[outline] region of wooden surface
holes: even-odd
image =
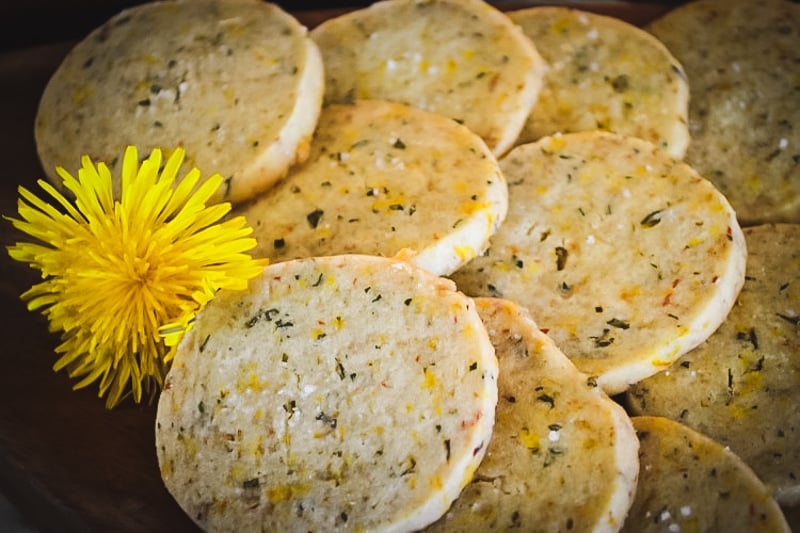
[[[116,531],[179,532],[196,530],[165,489],[158,471],[154,442],[155,406],[126,403],[108,412],[93,386],[83,391],[71,391],[72,381],[62,372],[52,372],[58,338],[47,331],[47,324],[39,315],[28,312],[18,296],[37,281],[37,272],[10,259],[4,249],[21,237],[6,220],[0,220],[0,314],[0,493],[5,494],[31,525],[42,531]],[[34,186],[35,180],[43,176],[36,154],[33,136],[33,121],[39,97],[48,78],[73,43],[69,41],[0,51],[0,160],[3,166],[0,181],[0,215],[16,215],[17,185]],[[597,2],[580,6],[642,24],[666,10],[666,3],[643,3]],[[310,27],[340,10],[297,12],[298,17]],[[800,524],[795,510],[792,521]]]

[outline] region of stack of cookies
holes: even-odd
[[[126,9],[73,48],[44,91],[34,127],[44,169],[75,164],[84,152],[113,166],[125,146],[184,148],[192,166],[227,178],[216,196],[248,219],[258,243],[255,254],[271,262],[244,293],[222,293],[206,307],[180,345],[160,398],[156,418],[157,455],[164,484],[197,525],[208,530],[395,530],[667,531],[723,529],[789,531],[783,511],[800,504],[800,416],[795,408],[800,388],[800,143],[796,69],[800,56],[800,5],[786,0],[698,0],[676,8],[644,29],[587,11],[551,6],[503,12],[481,0],[387,0],[329,19],[310,31],[277,6],[257,0],[164,0]]]

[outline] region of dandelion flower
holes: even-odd
[[[106,406],[111,409],[130,393],[138,404],[144,393],[155,394],[162,384],[176,346],[197,313],[221,289],[241,290],[263,270],[264,260],[255,260],[247,253],[256,243],[243,216],[222,220],[230,210],[230,203],[205,205],[223,181],[217,173],[203,181],[195,168],[179,180],[177,176],[185,155],[183,149],[175,149],[162,166],[162,152],[156,148],[140,165],[136,147],[128,147],[124,154],[119,198],[114,197],[111,174],[106,164],[83,157],[77,179],[60,167],[56,169],[69,196],[41,179],[38,184],[55,202],[50,204],[23,187],[19,187],[18,218],[5,217],[18,229],[39,242],[22,242],[8,247],[9,256],[41,271],[43,281],[21,294],[30,311],[39,310],[48,318],[50,331],[62,333],[53,370],[66,370],[78,389],[99,381],[99,397],[106,396]]]

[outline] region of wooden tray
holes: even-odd
[[[5,219],[0,224],[0,307],[2,314],[0,326],[0,493],[5,494],[33,526],[43,531],[127,531],[168,532],[197,531],[165,489],[158,470],[154,444],[155,406],[126,403],[109,412],[93,388],[75,392],[66,374],[52,372],[58,337],[47,332],[47,325],[40,315],[28,312],[18,296],[38,280],[37,272],[10,259],[4,249],[21,237]],[[0,215],[16,215],[17,185],[33,188],[35,180],[44,175],[35,152],[33,123],[38,100],[47,80],[74,42],[61,42],[34,48],[26,48],[0,53],[0,160],[3,164],[0,182]],[[669,9],[666,3],[574,2],[570,3],[585,9],[613,15],[641,25]],[[342,10],[297,12],[298,18],[310,27]],[[497,3],[507,9],[538,2]]]

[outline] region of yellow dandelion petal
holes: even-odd
[[[138,171],[138,149],[134,146],[128,146],[124,152],[121,177],[121,183],[123,188],[128,188],[131,181],[133,181]]]
[[[199,311],[222,289],[239,290],[246,288],[248,281],[262,272],[266,260],[254,260],[247,252],[257,245],[243,217],[223,220],[232,208],[227,203],[208,205],[209,201],[224,179],[216,173],[203,181],[199,169],[192,169],[179,180],[179,171],[186,155],[182,149],[174,149],[164,162],[161,150],[155,149],[140,164],[136,147],[126,148],[121,167],[119,197],[115,199],[112,175],[107,165],[84,156],[76,177],[60,167],[56,168],[69,197],[42,180],[37,183],[50,198],[50,203],[23,187],[19,187],[18,218],[3,217],[37,242],[19,242],[7,248],[9,256],[42,272],[42,280],[20,295],[30,310],[40,311],[48,320],[48,329],[61,334],[54,371],[64,370],[73,379],[76,390],[97,383],[98,393],[110,409],[129,395],[136,402],[160,389],[175,349]]]
[[[174,180],[177,178],[179,170],[185,158],[185,150],[181,148],[174,149],[167,160],[161,173],[161,180]],[[188,174],[194,174],[199,176],[199,171],[196,169],[192,169]]]
[[[87,358],[83,360],[77,365],[68,370],[70,377],[77,378],[83,375],[85,376],[72,386],[75,389],[85,388],[108,372],[110,368],[110,360],[104,359],[98,362]],[[101,394],[105,391],[101,388]]]
[[[81,220],[83,218],[78,210],[73,207],[62,194],[57,191],[52,185],[42,180],[38,180],[37,184],[62,206],[68,213],[65,215],[49,204],[41,200],[34,194],[23,187],[18,188],[22,198],[20,201],[25,208],[29,207],[23,203],[23,199],[29,203],[33,209],[40,211],[42,216],[46,216],[54,220],[59,220],[71,222]]]
[[[85,219],[78,202],[72,202],[68,200],[54,187],[50,183],[38,179],[37,184],[55,199],[66,212],[66,216],[76,220],[84,221]],[[65,189],[74,195],[83,193],[80,182],[62,167],[57,167],[56,171],[62,179],[62,183]]]
[[[75,199],[75,205],[87,220],[98,222],[102,221],[103,213],[107,213],[113,203],[113,198],[110,172],[103,173],[103,177],[88,159],[79,171],[77,180],[69,176],[64,182],[64,187],[71,192]]]
[[[178,211],[180,207],[184,205],[190,197],[192,197],[196,186],[200,178],[200,172],[195,169],[185,175],[175,188],[169,203],[164,209],[164,216],[171,215]],[[217,173],[206,180],[221,184],[221,178]]]

